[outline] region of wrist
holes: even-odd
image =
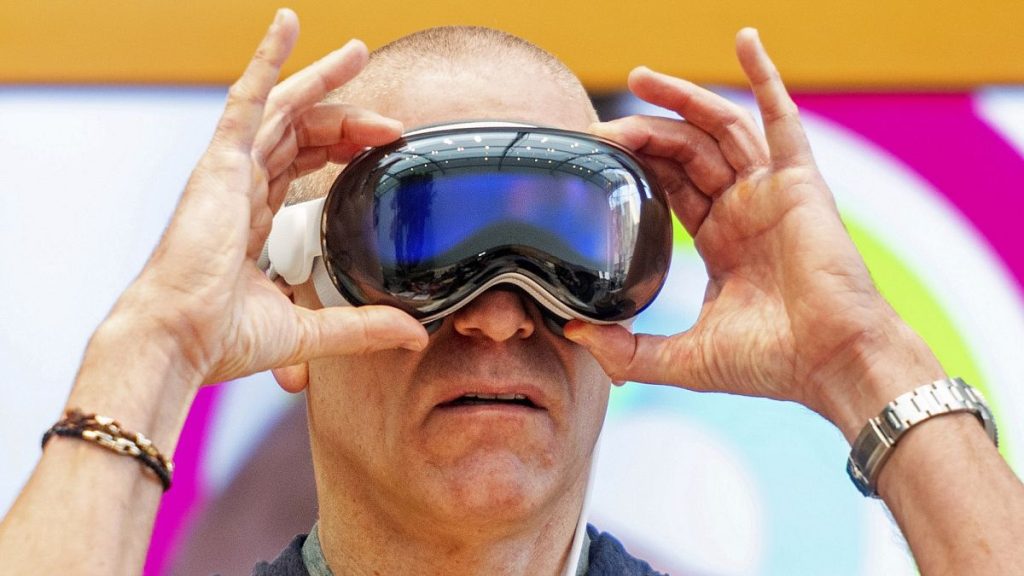
[[[907,325],[894,314],[890,320],[853,342],[825,368],[816,375],[819,383],[815,388],[821,392],[820,413],[838,427],[848,442],[852,443],[871,417],[876,417],[889,401],[922,385],[946,377],[944,370],[925,342]]]
[[[159,319],[146,315],[133,313],[119,304],[111,314],[96,330],[89,342],[67,404],[67,408],[76,408],[116,418],[128,428],[146,433],[158,448],[168,454],[172,453],[194,397],[203,379],[177,338]]]

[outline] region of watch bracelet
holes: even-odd
[[[877,498],[877,479],[898,440],[912,427],[932,417],[962,412],[970,412],[977,417],[994,443],[998,446],[998,435],[994,420],[983,395],[959,378],[939,380],[919,387],[898,397],[887,404],[877,417],[871,418],[853,443],[847,465],[847,471],[853,483],[863,495]]]

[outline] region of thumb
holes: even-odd
[[[567,339],[586,348],[591,353],[611,379],[616,382],[630,381],[691,387],[693,380],[689,362],[690,355],[686,334],[680,334],[670,337],[645,334],[634,334],[620,325],[596,325],[574,320],[565,325],[564,334]]]
[[[305,362],[312,359],[327,356],[361,354],[397,348],[419,351],[427,346],[428,335],[424,327],[416,320],[401,310],[388,306],[360,306],[356,307],[332,307],[316,310],[296,308],[302,322],[303,335],[299,348],[289,363]]]

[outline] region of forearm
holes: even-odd
[[[1019,545],[1024,539],[1024,487],[1000,455],[975,416],[968,414],[951,414],[929,419],[910,429],[895,446],[878,479],[878,492],[892,512],[910,546],[922,574],[926,576],[949,575],[1024,573],[1024,550]],[[833,419],[851,443],[870,417],[876,416],[887,402],[916,387],[944,377],[941,367],[921,340],[900,322],[877,351],[856,355],[861,360],[847,362],[851,376],[834,402]],[[864,370],[854,376],[858,362]]]
[[[420,350],[428,343],[423,325],[398,309],[381,307],[343,308],[315,311],[295,306],[258,268],[255,261],[268,236],[270,224],[293,177],[333,162],[346,163],[358,150],[391,142],[402,134],[401,123],[353,106],[316,107],[323,98],[359,73],[369,59],[365,45],[354,40],[277,85],[280,70],[296,42],[299,24],[293,11],[281,9],[242,76],[229,90],[227,104],[210,146],[193,171],[170,225],[142,273],[92,339],[67,406],[116,419],[126,428],[147,435],[164,455],[172,455],[188,410],[201,382],[233,379],[276,367],[299,365],[314,358],[405,347]],[[56,437],[50,441],[31,479],[0,526],[0,573],[140,573],[160,497],[160,483],[136,461],[85,442]],[[343,126],[346,130],[321,130],[313,127]]]
[[[903,531],[923,575],[1024,574],[1024,488],[995,448],[973,414],[947,415],[921,423],[904,436],[880,475],[879,491]]]
[[[89,442],[56,436],[50,440],[32,476],[0,526],[0,556],[4,573],[137,574],[141,572],[162,490],[160,483],[136,459],[117,454]],[[66,407],[117,418],[126,428],[146,434],[163,453],[171,457],[200,378],[181,362],[172,339],[155,324],[131,314],[115,312],[97,331],[90,342]]]

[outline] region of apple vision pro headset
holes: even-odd
[[[325,197],[284,207],[276,214],[260,265],[272,279],[278,276],[292,286],[312,279],[323,306],[383,304],[402,309],[430,328],[489,288],[503,284],[520,288],[537,302],[547,318],[560,326],[574,318],[600,324],[628,322],[652,302],[666,279],[671,257],[672,222],[665,194],[634,155],[612,142],[584,133],[505,122],[474,122],[434,126],[408,133],[393,143],[361,152],[339,174]]]

